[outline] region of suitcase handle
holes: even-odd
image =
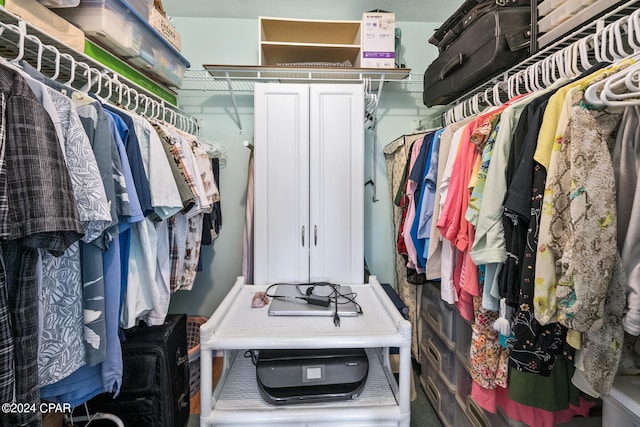
[[[452,71],[460,66],[463,62],[463,58],[462,53],[459,53],[454,57],[442,67],[439,74],[440,80],[442,80]]]

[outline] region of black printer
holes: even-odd
[[[266,402],[277,405],[284,404],[320,402],[355,399],[361,392],[365,384],[368,373],[368,358],[364,349],[312,349],[260,350],[257,357],[256,368],[256,375],[258,387],[261,395]]]

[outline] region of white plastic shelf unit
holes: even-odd
[[[266,290],[266,286],[246,285],[243,277],[239,277],[234,286],[208,321],[201,326],[201,426],[237,426],[318,427],[325,426],[340,427],[369,426],[373,427],[408,426],[410,421],[411,325],[400,314],[386,294],[375,277],[371,276],[368,284],[351,285],[364,314],[354,317],[342,317],[340,327],[335,327],[331,317],[304,317],[268,316],[268,307],[250,308],[253,293]],[[366,348],[369,359],[369,373],[363,393],[354,400],[290,405],[270,405],[261,398],[257,386],[254,366],[243,354],[246,349],[287,349],[329,348]],[[223,351],[223,372],[214,390],[212,384],[212,357],[216,351]],[[400,359],[399,380],[395,380],[389,362],[389,347],[398,347]]]

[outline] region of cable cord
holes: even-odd
[[[323,303],[320,303],[319,298],[324,298],[324,293],[322,296],[314,294],[315,287],[326,286],[331,287],[331,291],[327,297],[334,306],[333,322],[336,327],[340,327],[340,319],[338,307],[340,305],[353,303],[356,307],[358,314],[363,314],[362,308],[356,301],[357,293],[353,292],[345,293],[340,292],[340,285],[326,282],[317,282],[313,283],[305,284],[277,283],[268,286],[265,291],[265,295],[272,298],[291,299],[298,299],[306,301],[311,304],[324,305]],[[270,294],[269,291],[275,286],[279,285],[290,286],[295,286],[300,296],[281,296]],[[303,293],[302,286],[307,286]]]

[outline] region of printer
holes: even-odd
[[[359,396],[366,382],[369,364],[367,355],[364,349],[359,348],[351,349],[267,349],[259,351],[256,363],[256,377],[259,391],[263,399],[268,403],[278,405],[300,403],[322,402],[354,399]]]

